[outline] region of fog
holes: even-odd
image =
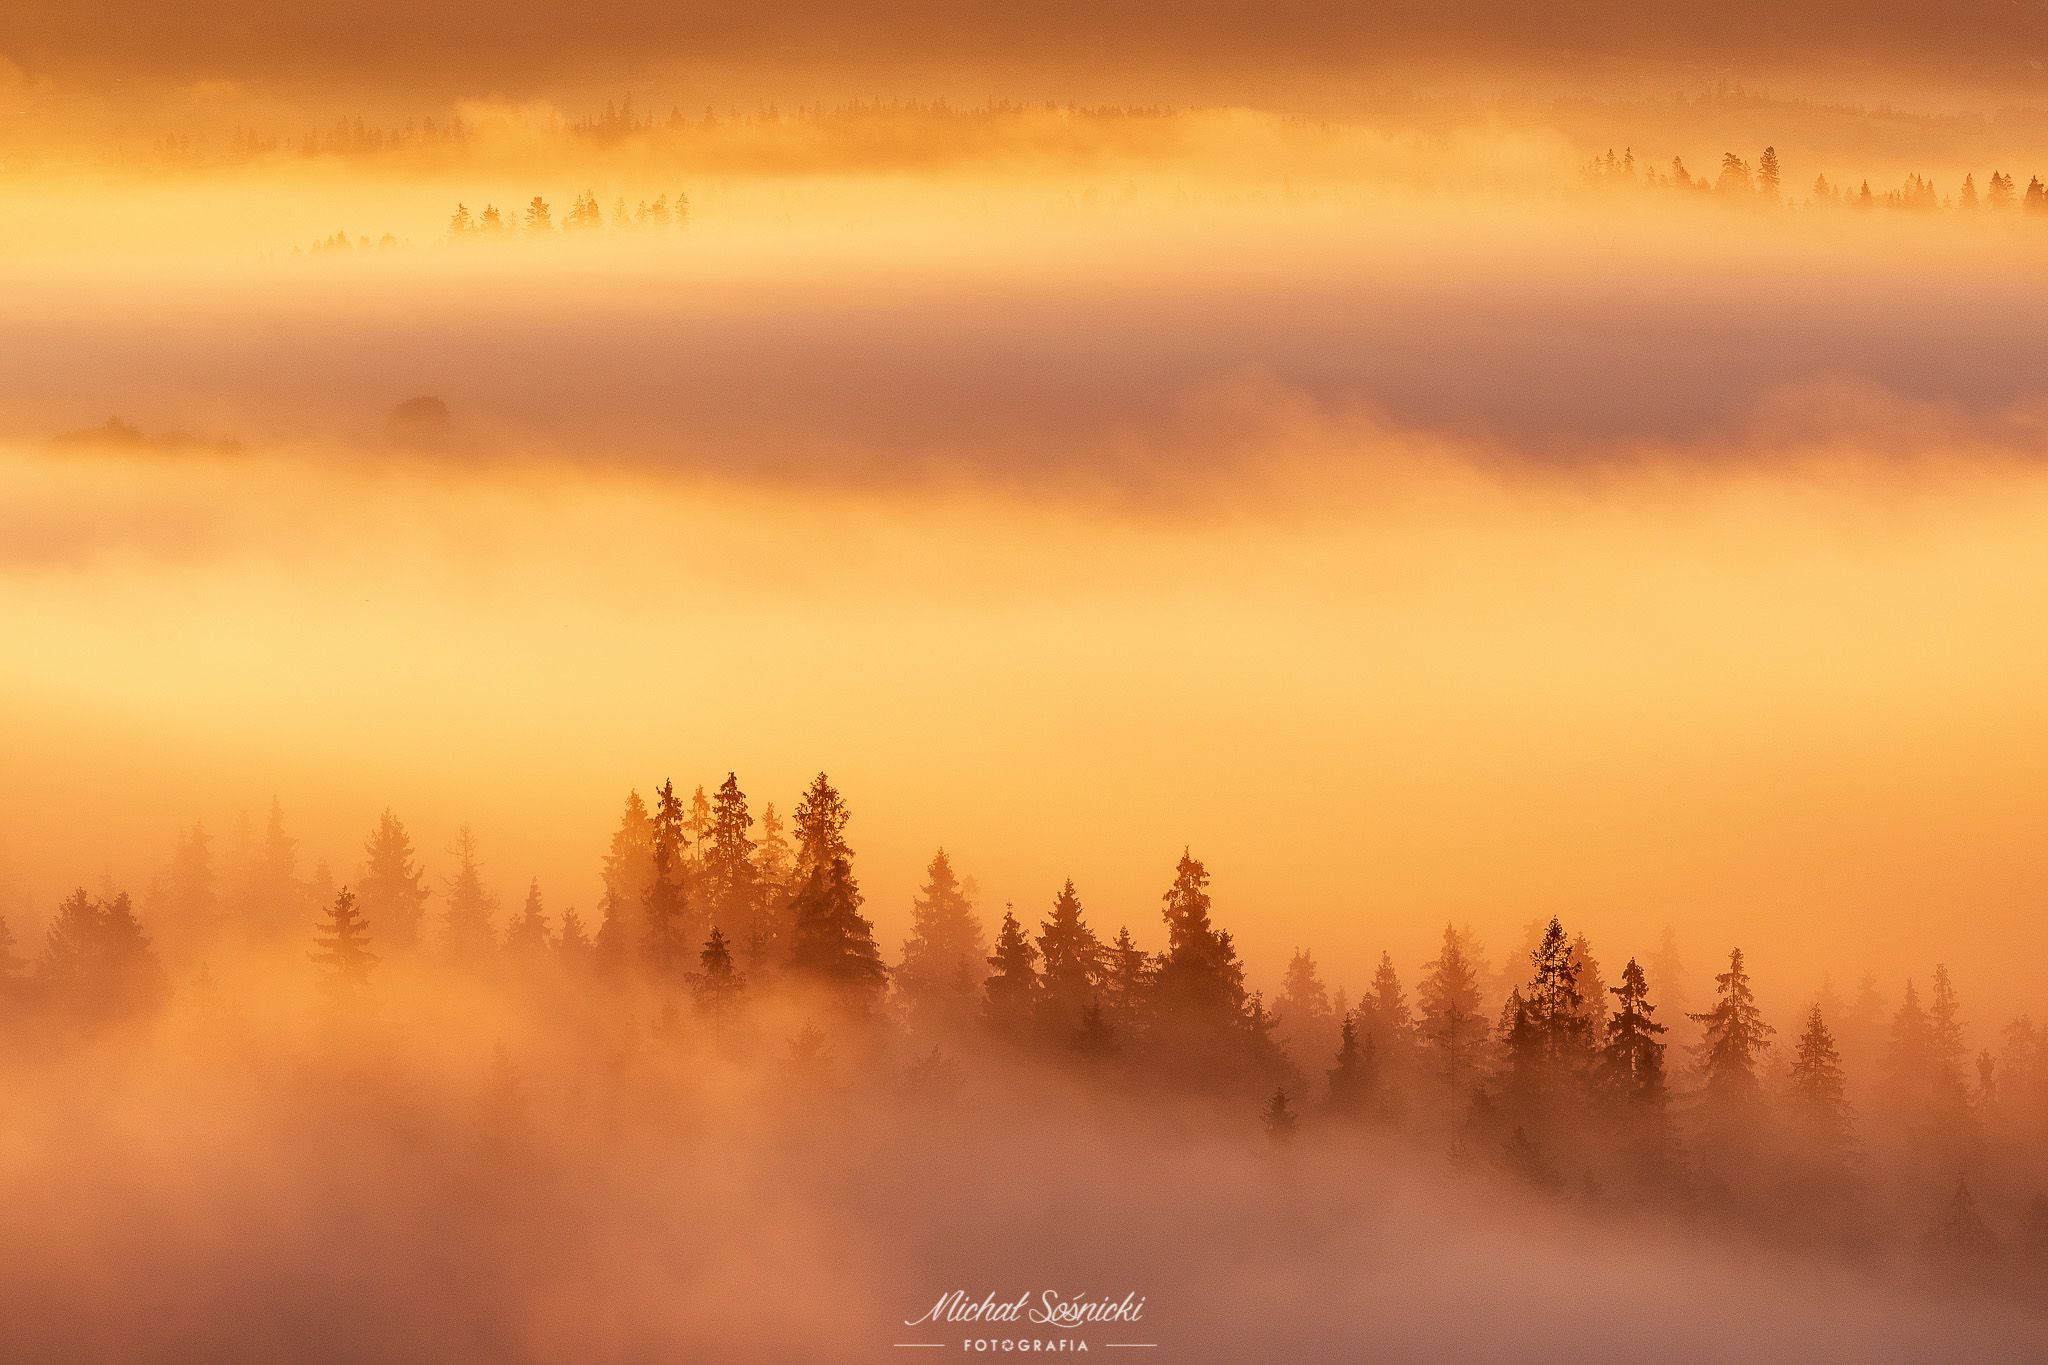
[[[1300,95],[1221,107],[1107,109],[931,104],[943,81],[841,109],[736,107],[658,71],[689,16],[514,14],[435,73],[384,49],[374,5],[304,71],[313,18],[230,40],[233,5],[206,5],[160,42],[91,5],[0,36],[21,117],[0,132],[0,816],[0,1034],[3,1353],[85,1359],[756,1360],[893,1358],[940,1294],[1143,1296],[1152,1351],[1185,1359],[1991,1361],[2039,1354],[2048,1076],[2039,1041],[2048,763],[2042,241],[2035,110],[1957,108],[1929,91],[2026,49],[1899,11],[1844,81],[1924,99],[1896,108],[1661,86],[1499,94],[1475,57],[1461,92],[1316,91],[1330,57],[1275,30],[1245,66]],[[704,827],[686,853],[691,942],[665,940],[653,890],[621,875],[621,798],[720,789],[751,798],[734,846],[812,810],[789,867],[748,844],[746,896],[710,873]],[[1073,41],[1077,85],[1144,20],[891,10],[819,69],[843,77],[870,43],[979,81],[960,53],[1023,36],[1009,80]],[[1117,928],[1137,936],[1114,1025],[1054,1001],[1004,1023],[1022,940],[1067,877],[1085,896],[1098,1007]],[[1654,1179],[1614,1080],[1613,985],[1635,958],[1670,1031],[1670,1095],[1657,1071]],[[380,963],[330,957],[382,811],[409,830],[427,910],[418,946],[378,907],[364,932]],[[801,86],[818,74],[737,15],[693,32],[736,102],[757,57]],[[775,937],[805,917],[858,926],[861,1009],[823,1003],[843,982]],[[938,995],[914,971],[942,846],[970,887]],[[1744,1059],[1734,1109],[1703,1033],[1745,1018],[1750,982],[1778,1043]],[[1531,16],[1488,11],[1531,70],[1593,12],[1529,38]],[[607,112],[627,18],[646,47],[642,103]],[[751,979],[741,1007],[706,1002],[717,926]],[[1373,1101],[1344,1070],[1335,997],[1359,1001]],[[1763,55],[1811,63],[1840,20],[1811,9]],[[1389,15],[1376,40],[1456,54],[1437,17]],[[1204,64],[1163,55],[1158,99],[1201,100]],[[857,814],[841,865],[818,825],[820,787]],[[1195,859],[1222,937],[1174,918]],[[1190,15],[1185,43],[1216,58],[1242,19]],[[1611,52],[1663,51],[1672,19],[1650,13]],[[1537,1006],[1570,1065],[1530,1062]],[[1804,1130],[1848,1101],[1855,1142]],[[607,929],[602,969],[561,925]],[[1451,941],[1474,959],[1446,1014]],[[444,40],[477,16],[411,15]]]

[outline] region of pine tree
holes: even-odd
[[[1340,1023],[1339,1043],[1334,1066],[1327,1071],[1329,1106],[1333,1112],[1352,1118],[1360,1117],[1376,1110],[1378,1098],[1378,1065],[1372,1040],[1361,1033],[1354,1016],[1346,1015]]]
[[[238,931],[253,942],[272,945],[287,939],[298,941],[305,902],[304,891],[296,875],[296,841],[285,832],[281,804],[273,798],[263,836],[250,852],[239,879],[232,909]]]
[[[1766,146],[1758,163],[1758,189],[1765,199],[1774,204],[1781,198],[1781,171],[1778,157],[1774,147]]]
[[[1810,1008],[1789,1073],[1789,1110],[1803,1159],[1817,1171],[1837,1176],[1845,1171],[1853,1149],[1850,1107],[1846,1098],[1846,1078],[1836,1046],[1819,1003]]]
[[[874,1011],[889,976],[874,939],[872,923],[859,911],[863,900],[846,855],[836,854],[827,865],[811,867],[793,903],[793,928],[790,966],[793,973],[832,992],[848,1008],[861,1015]]]
[[[705,826],[700,875],[712,925],[725,931],[725,938],[749,944],[758,930],[762,908],[754,842],[750,835],[752,819],[735,774],[730,772],[717,792]]]
[[[531,963],[543,960],[551,948],[551,937],[537,878],[532,880],[522,909],[507,926],[504,943],[507,953],[524,962]]]
[[[1169,946],[1157,965],[1152,987],[1155,1027],[1174,1031],[1175,1042],[1190,1050],[1186,1060],[1214,1046],[1223,1035],[1237,1033],[1247,1000],[1242,969],[1229,934],[1213,927],[1206,868],[1184,851],[1173,884],[1162,898]]]
[[[1093,930],[1087,925],[1074,883],[1068,878],[1059,893],[1037,939],[1043,986],[1039,1007],[1043,1022],[1054,1036],[1069,1036],[1079,1026],[1083,1015],[1094,1004],[1103,973],[1103,948]]]
[[[555,941],[555,950],[562,965],[572,970],[583,970],[596,959],[597,945],[586,930],[581,917],[574,907],[564,910],[559,932]]]
[[[659,788],[650,833],[652,875],[643,900],[643,914],[646,927],[642,945],[643,960],[656,980],[679,985],[687,970],[691,943],[697,941],[691,931],[689,899],[684,881],[687,844],[682,806],[671,781]]]
[[[364,863],[356,885],[357,902],[363,915],[376,925],[388,952],[395,954],[411,953],[419,947],[429,891],[407,830],[389,809],[384,810],[366,842]]]
[[[1128,1042],[1137,1039],[1141,1031],[1154,968],[1150,956],[1136,945],[1127,927],[1120,927],[1117,936],[1106,951],[1101,999],[1108,1022],[1118,1037]]]
[[[1328,1056],[1333,1047],[1340,1045],[1340,1025],[1349,1025],[1335,1011],[1312,953],[1297,948],[1289,960],[1277,1005],[1279,1039],[1290,1057],[1302,1061]]]
[[[993,971],[986,977],[984,1009],[988,1023],[998,1035],[1013,1041],[1022,1038],[1034,1020],[1042,986],[1036,970],[1038,954],[1011,909],[1007,905],[992,951],[987,960]]]
[[[910,1008],[912,1026],[934,1036],[955,1036],[977,1014],[982,970],[988,951],[980,924],[943,847],[928,864],[926,882],[912,906],[912,930],[905,944],[895,983]]]
[[[1420,1015],[1418,1034],[1428,1073],[1450,1099],[1461,1104],[1482,1075],[1488,1043],[1488,1028],[1483,1012],[1477,971],[1468,951],[1466,937],[1447,923],[1439,956],[1427,966],[1417,992]]]
[[[354,894],[343,888],[336,895],[323,921],[316,926],[315,949],[309,956],[322,970],[328,989],[339,996],[354,995],[365,987],[378,958],[370,948],[371,937],[369,924],[360,912]]]
[[[442,950],[447,959],[458,964],[475,965],[490,957],[496,946],[496,934],[493,920],[496,904],[483,885],[473,830],[466,824],[461,827],[451,852],[457,860],[457,868],[446,891],[442,930]]]
[[[146,1015],[160,1008],[168,998],[170,985],[126,894],[117,892],[96,901],[81,888],[63,901],[49,927],[41,974],[44,986],[59,1004],[81,1018],[102,1021]]]
[[[745,985],[744,975],[737,970],[729,945],[722,931],[714,926],[699,955],[699,971],[690,979],[693,993],[699,1011],[719,1024],[727,1022],[736,1009]]]
[[[800,879],[819,869],[828,869],[834,859],[851,860],[852,852],[846,841],[845,830],[850,820],[850,810],[825,773],[820,771],[796,807],[794,828],[797,841],[795,872]]]
[[[1609,990],[1617,1004],[1607,1020],[1599,1061],[1599,1076],[1616,1114],[1623,1149],[1639,1180],[1653,1186],[1671,1182],[1676,1164],[1664,1063],[1665,1044],[1659,1039],[1666,1027],[1654,1020],[1657,1007],[1649,1002],[1646,973],[1632,957],[1623,970],[1621,984]]]
[[[1359,1029],[1372,1043],[1381,1067],[1383,1083],[1393,1083],[1411,1068],[1415,1036],[1415,1023],[1390,954],[1383,951],[1369,991],[1361,1000],[1356,1011]]]
[[[1731,950],[1728,970],[1716,976],[1717,998],[1714,1009],[1692,1016],[1703,1028],[1703,1036],[1696,1048],[1696,1066],[1700,1077],[1699,1108],[1703,1160],[1722,1168],[1743,1164],[1757,1153],[1763,1119],[1761,1067],[1770,1047],[1771,1026],[1764,1022],[1755,1000],[1740,948]]]
[[[653,879],[652,822],[643,801],[634,790],[627,797],[619,825],[612,836],[602,870],[604,889],[601,920],[595,944],[599,959],[615,972],[634,959],[646,936],[645,901]]]
[[[1594,1040],[1570,947],[1559,919],[1551,918],[1531,956],[1534,973],[1529,983],[1515,994],[1504,1017],[1504,1039],[1507,1068],[1504,1079],[1508,1098],[1525,1124],[1544,1124],[1554,1108],[1570,1105],[1587,1078],[1594,1055]]]

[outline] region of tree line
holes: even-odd
[[[1618,154],[1612,149],[1584,165],[1582,179],[1593,186],[1677,191],[1729,202],[1780,206],[1792,203],[1775,146],[1766,146],[1753,165],[1734,151],[1725,152],[1713,173],[1694,174],[1677,155],[1662,169],[1647,159],[1639,161],[1631,147]],[[1980,191],[1975,172],[1966,173],[1952,195],[1939,191],[1932,180],[1912,172],[1897,188],[1875,191],[1866,177],[1853,189],[1817,174],[1805,203],[1810,206],[2001,212],[2015,209],[2031,213],[2048,210],[2048,185],[2034,174],[2022,191],[2012,173],[1994,169]]]
[[[785,820],[770,803],[757,814],[731,773],[713,791],[630,793],[604,853],[596,914],[550,913],[536,881],[503,923],[472,831],[461,830],[441,885],[432,887],[405,825],[389,810],[374,823],[351,883],[339,886],[324,864],[303,878],[278,807],[221,871],[204,828],[188,830],[138,906],[122,891],[74,891],[60,903],[32,962],[0,919],[0,999],[23,1035],[151,1019],[168,1002],[174,974],[200,995],[213,988],[209,961],[240,950],[304,955],[337,1010],[375,998],[382,969],[464,974],[520,991],[571,990],[651,1004],[665,1032],[747,1030],[762,1000],[803,998],[848,1036],[895,1039],[928,1069],[979,1058],[1058,1068],[1122,1089],[1173,1090],[1242,1106],[1282,1149],[1309,1133],[1370,1133],[1440,1151],[1453,1166],[1490,1171],[1543,1197],[1669,1209],[1758,1225],[1855,1254],[1897,1239],[1903,1215],[1917,1246],[1951,1273],[2047,1276],[2048,1032],[2024,1016],[2004,1029],[1999,1047],[1970,1051],[1957,985],[1938,963],[1888,1007],[1867,975],[1854,1003],[1826,988],[1780,1031],[1758,1004],[1747,956],[1731,947],[1696,1009],[1668,931],[1655,952],[1629,956],[1611,979],[1589,940],[1552,916],[1497,970],[1470,928],[1450,924],[1410,989],[1388,953],[1355,1003],[1326,983],[1312,951],[1295,951],[1272,998],[1251,986],[1231,931],[1218,923],[1206,865],[1184,850],[1162,894],[1150,945],[1125,925],[1100,928],[1071,879],[1035,914],[1006,905],[991,927],[944,849],[930,859],[899,951],[886,955],[865,906],[843,795],[820,773]],[[791,1044],[816,1049],[815,1028]]]

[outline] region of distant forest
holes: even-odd
[[[756,815],[735,777],[686,798],[665,782],[649,804],[630,794],[602,859],[602,899],[591,916],[549,909],[537,882],[502,916],[473,834],[460,833],[445,877],[432,884],[402,821],[383,813],[342,886],[323,863],[306,876],[278,809],[222,857],[196,826],[138,900],[110,886],[65,896],[33,952],[0,924],[0,992],[16,1047],[32,1052],[159,1026],[176,988],[190,1011],[220,1011],[229,961],[312,976],[337,1028],[374,1014],[386,983],[499,991],[519,1009],[552,1014],[569,998],[594,1011],[645,1012],[653,1037],[714,1045],[787,1025],[794,1000],[808,1022],[781,1039],[786,1067],[816,1065],[836,1041],[910,1083],[957,1087],[974,1075],[1048,1073],[1127,1094],[1175,1094],[1237,1114],[1249,1139],[1272,1142],[1276,1160],[1304,1138],[1368,1132],[1545,1199],[1622,1212],[1648,1209],[1855,1260],[1907,1258],[1933,1272],[2028,1295],[2048,1290],[2048,1034],[2024,1016],[1972,1054],[1957,983],[1935,962],[1888,1002],[1868,975],[1851,1001],[1827,988],[1794,1018],[1766,1021],[1740,947],[1717,956],[1712,991],[1691,1000],[1672,936],[1607,955],[1555,918],[1529,926],[1527,943],[1496,965],[1470,928],[1445,925],[1436,955],[1408,980],[1386,954],[1357,1000],[1326,982],[1313,951],[1295,951],[1273,996],[1252,988],[1199,858],[1182,854],[1143,933],[1095,922],[1073,881],[1052,890],[1041,908],[983,916],[974,887],[940,849],[929,861],[904,943],[887,953],[865,911],[845,799],[820,773],[785,820],[771,804]]]

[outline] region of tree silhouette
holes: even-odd
[[[642,946],[643,959],[655,980],[680,985],[689,965],[691,943],[698,941],[693,933],[685,879],[686,838],[682,805],[671,782],[665,782],[659,790],[650,833],[652,875],[643,899],[645,930]]]
[[[700,845],[702,891],[712,925],[725,931],[725,938],[747,944],[756,938],[763,909],[747,800],[731,771],[716,793]]]
[[[361,912],[375,924],[388,951],[397,955],[412,952],[419,947],[429,890],[415,857],[413,844],[403,825],[387,807],[366,842],[363,867],[356,881],[356,893]]]
[[[691,986],[698,1010],[720,1025],[727,1023],[735,1012],[745,985],[744,975],[737,970],[728,942],[721,930],[714,926],[699,955],[699,970],[691,977]]]
[[[852,852],[845,839],[845,829],[850,820],[850,810],[825,773],[820,772],[800,800],[795,812],[794,830],[797,843],[795,870],[800,879],[819,869],[828,869],[834,859],[851,860]]]
[[[604,887],[601,922],[596,939],[597,956],[613,973],[623,969],[637,955],[647,934],[646,901],[653,880],[652,821],[637,791],[628,793],[618,827],[611,838],[602,871]]]
[[[1464,935],[1447,923],[1439,956],[1427,965],[1417,993],[1420,1016],[1417,1033],[1429,1074],[1448,1096],[1461,1103],[1482,1075],[1488,1043],[1488,1025],[1483,1013],[1477,970],[1471,959]]]
[[[483,885],[474,833],[467,824],[461,826],[451,852],[458,862],[446,892],[442,926],[442,952],[450,962],[474,966],[490,958],[496,947],[496,934],[493,920],[496,904]]]
[[[1761,1018],[1740,948],[1731,950],[1728,970],[1716,976],[1717,998],[1712,1010],[1692,1016],[1704,1029],[1695,1052],[1700,1081],[1698,1101],[1702,1161],[1718,1168],[1712,1172],[1718,1179],[1756,1157],[1761,1140],[1764,1112],[1760,1071],[1774,1029]]]
[[[927,866],[926,881],[912,907],[911,930],[894,983],[909,1007],[912,1025],[924,1032],[956,1034],[976,1016],[987,949],[980,924],[944,849],[940,848]]]
[[[572,970],[582,970],[595,960],[597,953],[596,943],[586,930],[581,917],[574,907],[565,909],[555,943],[556,952],[563,965]]]
[[[1326,1057],[1339,1042],[1337,1036],[1342,1020],[1335,1010],[1311,952],[1297,948],[1288,962],[1276,1007],[1280,1039],[1289,1056],[1299,1060]]]
[[[871,922],[859,912],[863,899],[846,855],[835,854],[825,866],[812,866],[796,896],[790,966],[797,976],[824,987],[852,1011],[862,1014],[871,1013],[879,1001],[888,974],[875,942]]]
[[[1054,1037],[1068,1037],[1079,1027],[1083,1016],[1095,1003],[1103,972],[1103,947],[1087,923],[1074,883],[1068,878],[1060,891],[1036,941],[1042,968],[1041,1015]]]
[[[1854,1146],[1846,1078],[1832,1034],[1819,1004],[1810,1007],[1790,1068],[1788,1092],[1795,1131],[1800,1138],[1804,1158],[1818,1171],[1835,1178],[1845,1173]]]
[[[337,995],[353,995],[361,991],[379,958],[370,948],[370,927],[360,911],[354,894],[345,888],[337,893],[324,918],[316,927],[314,951],[309,955],[322,971],[329,989]]]
[[[169,997],[169,982],[125,892],[96,900],[80,888],[62,902],[50,924],[40,975],[43,987],[58,1004],[79,1018],[99,1022],[142,1016],[159,1009]]]
[[[1345,1015],[1340,1024],[1340,1039],[1333,1066],[1327,1072],[1329,1108],[1335,1113],[1354,1119],[1376,1111],[1379,1096],[1377,1059],[1371,1039],[1362,1035],[1354,1015]]]
[[[508,924],[504,941],[505,950],[516,960],[531,964],[544,960],[551,947],[551,936],[543,906],[538,878],[532,880],[522,909]]]
[[[985,979],[985,1014],[991,1028],[1000,1036],[1013,1041],[1023,1038],[1035,1019],[1042,986],[1036,968],[1038,954],[1011,909],[1007,905],[988,962],[993,971]]]

